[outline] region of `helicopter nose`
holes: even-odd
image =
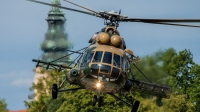
[[[111,70],[111,66],[106,65],[102,65],[101,63],[97,64],[92,64],[91,67],[91,75],[99,80],[104,81],[109,81],[110,74]]]

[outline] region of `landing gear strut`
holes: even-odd
[[[92,103],[92,106],[95,106],[97,101],[97,95],[94,95]]]
[[[53,99],[57,99],[58,93],[59,92],[63,92],[72,91],[76,91],[83,88],[79,87],[81,88],[74,88],[61,90],[58,88],[57,84],[53,84],[52,87],[52,97]]]
[[[100,96],[98,102],[98,107],[101,107],[103,102],[103,98],[104,97]]]
[[[139,101],[135,101],[135,102],[132,106],[131,112],[137,112],[140,102]]]
[[[131,107],[131,112],[137,112],[137,111],[139,107],[140,102],[139,101],[135,101],[134,103],[132,96],[130,96],[131,103],[129,103],[120,98],[112,93],[108,93],[108,94],[117,99],[126,104],[127,106]]]
[[[103,97],[101,95],[98,99],[97,95],[94,95],[92,103],[92,106],[95,106],[98,101],[98,107],[101,107],[103,103]]]
[[[140,102],[136,100],[135,103],[132,97],[131,95],[130,98],[132,106],[131,111],[132,112],[137,112],[138,108],[139,108]]]

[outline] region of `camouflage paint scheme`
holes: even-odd
[[[83,54],[83,56],[79,59],[79,63],[77,68],[71,69],[67,76],[67,78],[70,82],[71,83],[76,84],[86,89],[95,91],[100,89],[101,93],[114,93],[118,91],[123,88],[129,76],[127,75],[131,75],[130,70],[129,61],[128,63],[127,57],[125,51],[124,47],[123,49],[123,44],[121,38],[118,46],[114,46],[110,43],[103,44],[100,42],[98,42],[99,34],[103,33],[107,33],[109,36],[110,39],[112,36],[119,35],[118,30],[117,32],[116,28],[109,26],[103,29],[104,31],[99,32],[93,40],[92,45],[91,44]],[[101,66],[104,65],[109,66],[111,71],[108,73],[102,72],[100,71],[101,67],[99,67],[97,74],[91,74],[91,71],[92,65],[97,65]],[[105,52],[112,53],[112,61],[111,63],[107,63],[103,62]],[[114,54],[120,56],[120,67],[116,67],[114,64]],[[96,52],[102,52],[101,61],[99,62],[94,62],[94,57]],[[111,80],[110,78],[111,76],[112,71],[114,68],[118,70],[119,70],[119,74],[117,74],[117,78]],[[107,76],[107,80],[103,80],[103,76],[102,78],[99,74],[101,73],[104,74]],[[98,88],[96,87],[96,83],[99,82],[100,80],[101,86],[102,87]],[[90,57],[89,61],[87,60],[88,58],[93,51],[94,54]],[[112,35],[108,30],[108,29],[111,29],[115,32],[112,32]],[[125,62],[126,62],[128,66],[125,69]],[[127,89],[128,92],[131,89]]]

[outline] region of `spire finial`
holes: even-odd
[[[48,14],[48,18],[45,20],[61,20],[65,21],[64,13],[60,8],[53,6],[52,6]],[[52,0],[52,4],[57,5],[61,5],[60,0]]]
[[[52,4],[54,4],[61,5],[60,0],[52,0]]]
[[[52,6],[51,10],[49,11],[56,12],[61,12],[60,8]],[[52,0],[52,4],[59,5],[61,5],[60,0]]]

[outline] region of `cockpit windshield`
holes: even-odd
[[[94,53],[95,52],[91,52],[87,59],[87,62],[90,62]]]
[[[103,51],[96,51],[95,55],[93,59],[93,62],[101,62],[101,58],[102,58]]]
[[[120,56],[116,54],[114,54],[113,65],[119,67],[120,69]]]
[[[104,54],[103,63],[106,63],[111,64],[112,60],[112,53],[110,52],[105,52]]]
[[[99,78],[103,80],[112,81],[117,80],[118,76],[119,78],[120,72],[120,68],[122,67],[121,65],[122,61],[121,63],[122,57],[119,55],[111,52],[105,51],[97,51],[95,52],[91,52],[87,59],[88,60],[90,60],[92,57],[91,68],[91,75],[96,78]]]
[[[90,55],[89,55],[87,60],[89,60],[93,57],[92,63],[93,62],[101,62],[101,58],[102,59],[102,63],[112,64],[118,68],[121,68],[121,64],[120,61],[121,57],[119,55],[115,54],[114,55],[113,57],[113,53],[105,51],[103,56],[103,51],[96,51],[95,55],[93,51]],[[93,56],[94,54],[94,58]]]

